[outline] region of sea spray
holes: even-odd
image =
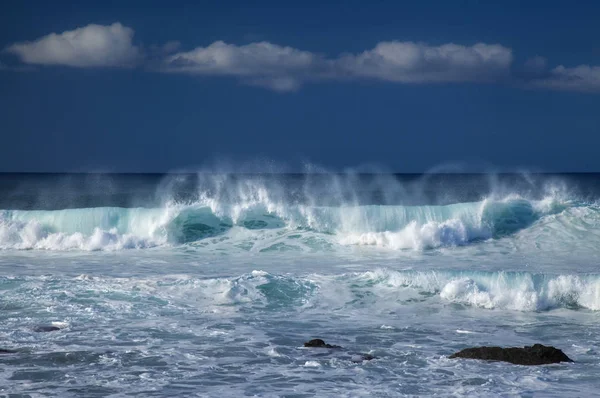
[[[250,230],[255,237],[267,230],[298,231],[309,231],[317,237],[342,245],[372,245],[400,249],[425,249],[438,247],[463,245],[487,239],[504,237],[529,227],[539,219],[568,208],[568,204],[548,204],[549,199],[532,201],[512,196],[504,199],[436,206],[361,205],[355,206],[311,206],[294,204],[272,203],[267,193],[258,197],[246,198],[241,202],[216,202],[212,199],[205,199],[197,203],[185,205],[175,204],[159,208],[99,208],[52,210],[0,210],[0,247],[23,249],[73,249],[96,250],[105,248],[141,248],[168,244],[177,245],[198,242],[211,237],[226,235],[234,227]]]

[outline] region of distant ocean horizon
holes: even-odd
[[[0,173],[0,348],[16,352],[3,355],[2,393],[71,396],[141,395],[146,396],[299,396],[497,395],[590,396],[597,393],[600,353],[600,173],[366,173],[362,172],[234,173],[204,171],[196,173]],[[522,346],[536,343],[557,346],[576,362],[533,367],[447,358],[458,349],[481,345]],[[314,337],[342,346],[343,350],[307,349],[301,345]],[[359,354],[373,355],[373,361],[355,361]],[[39,326],[55,326],[55,331],[39,333]]]

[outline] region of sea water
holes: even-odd
[[[594,396],[600,387],[600,174],[548,175],[523,174],[497,175],[434,174],[430,175],[352,174],[245,174],[199,173],[167,175],[93,175],[0,174],[0,348],[16,352],[0,355],[0,391],[7,396],[55,396],[59,397],[130,396],[310,397],[315,396]],[[541,343],[562,349],[575,362],[532,367],[447,357],[462,348],[484,345],[520,346]],[[337,350],[304,348],[302,343],[315,337],[344,348]],[[56,326],[56,332],[37,332],[38,326]],[[376,357],[362,362],[361,353]]]

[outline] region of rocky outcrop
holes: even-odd
[[[342,347],[340,346],[327,344],[321,339],[313,339],[309,341],[304,343],[304,347],[317,348],[341,349]]]
[[[5,354],[12,354],[17,352],[17,351],[5,349],[0,349],[0,355]]]
[[[498,347],[478,347],[465,349],[449,356],[449,358],[457,358],[476,359],[494,361],[502,361],[522,365],[540,365],[564,362],[573,362],[570,358],[559,349],[549,346],[545,346],[541,344],[534,344],[533,346],[515,347],[506,348]]]
[[[33,331],[36,332],[43,333],[41,332],[46,332],[59,331],[60,329],[59,327],[55,326],[48,326],[42,325],[44,326],[37,326],[33,328]]]

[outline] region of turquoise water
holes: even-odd
[[[0,348],[16,351],[1,355],[0,392],[34,396],[382,396],[533,396],[593,396],[599,387],[600,215],[594,195],[596,179],[586,176],[539,177],[542,181],[512,177],[505,184],[472,181],[470,176],[456,176],[439,192],[423,180],[382,179],[385,184],[363,181],[358,186],[354,176],[336,176],[328,196],[305,182],[263,181],[244,176],[219,184],[203,175],[179,201],[172,185],[137,178],[114,183],[112,197],[82,188],[73,188],[66,202],[63,185],[24,177],[21,185],[3,193],[0,217]],[[464,347],[480,345],[518,346],[539,343],[560,347],[575,363],[530,367],[446,358]],[[314,337],[344,347],[340,350],[304,349],[302,343]],[[163,202],[140,198],[154,188]],[[35,332],[37,326],[56,326],[59,330],[46,333]],[[377,357],[371,361],[357,361],[360,353]],[[30,199],[43,190],[47,200]]]

